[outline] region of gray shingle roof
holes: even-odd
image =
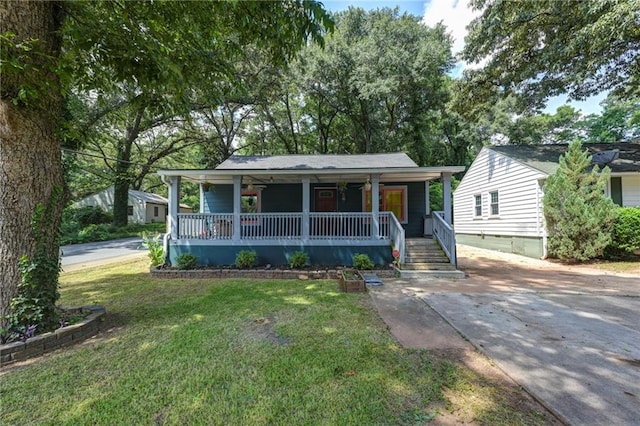
[[[559,157],[565,153],[568,147],[568,144],[552,144],[548,145],[515,145],[493,146],[488,148],[543,172],[547,174],[552,174],[557,168],[559,164]],[[593,157],[594,162],[601,166],[607,165],[613,173],[628,172],[640,172],[640,143],[609,143],[605,144],[583,144],[583,149],[586,148]],[[610,159],[608,152],[612,153],[617,151],[617,158],[611,161],[605,161]],[[598,162],[598,158],[604,159],[604,162]]]
[[[241,156],[233,155],[218,166],[215,170],[282,170],[291,169],[306,170],[329,169],[345,169],[398,168],[419,167],[404,153],[387,153],[383,154],[328,155],[290,155],[268,156]]]

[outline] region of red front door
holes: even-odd
[[[329,188],[323,189],[317,188],[319,189],[315,189],[315,212],[337,212],[337,190],[334,188]]]

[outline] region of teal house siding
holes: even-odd
[[[254,250],[257,254],[256,264],[262,266],[269,264],[275,267],[287,265],[292,254],[297,251],[303,251],[308,254],[311,265],[353,266],[353,256],[357,253],[367,254],[375,265],[387,265],[393,261],[390,245],[364,246],[337,245],[313,246],[306,246],[294,244],[254,245],[249,244],[238,246],[215,246],[180,244],[172,244],[169,248],[169,256],[171,264],[175,265],[176,259],[180,254],[189,253],[198,257],[198,266],[215,266],[234,265],[237,254],[242,250]]]
[[[204,192],[203,203],[203,213],[229,213],[233,212],[233,185],[216,185]]]

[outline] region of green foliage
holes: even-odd
[[[196,269],[198,262],[198,257],[190,253],[184,253],[176,257],[176,268],[183,270],[187,270]]]
[[[361,270],[370,270],[374,268],[374,265],[368,255],[364,254],[355,254],[353,257],[353,265],[356,269]]]
[[[5,329],[0,330],[0,334],[3,341],[12,333],[24,333],[30,328],[36,327],[41,332],[48,331],[57,326],[57,313],[55,304],[59,298],[58,283],[60,268],[58,253],[51,253],[49,245],[52,244],[51,237],[47,235],[51,227],[50,221],[54,210],[62,198],[62,187],[55,186],[47,205],[37,204],[32,219],[32,236],[35,241],[35,252],[32,259],[23,254],[19,262],[19,268],[21,275],[21,281],[17,287],[17,295],[10,302],[11,312],[6,321]],[[58,235],[57,230],[53,237],[54,246],[57,246]]]
[[[76,221],[79,226],[83,228],[91,224],[96,224],[111,223],[113,219],[112,215],[98,206],[85,206],[77,208],[71,207],[66,208],[63,213],[63,221]]]
[[[482,13],[470,24],[462,59],[470,62],[488,61],[483,69],[466,73],[470,82],[483,86],[499,86],[507,94],[515,91],[522,94],[534,105],[542,106],[545,98],[567,92],[572,99],[579,99],[608,90],[627,95],[637,94],[640,58],[636,53],[639,39],[636,19],[640,4],[638,0],[587,1],[579,0],[537,0],[505,1],[473,0],[472,5]]]
[[[591,158],[587,150],[583,151],[581,143],[577,141],[570,144],[567,153],[560,157],[560,165],[556,172],[548,177],[544,187],[545,192],[543,202],[548,235],[548,247],[549,255],[569,262],[584,261],[601,256],[611,241],[611,231],[616,215],[616,205],[603,193],[610,172],[606,167],[600,174],[597,165],[590,171]]]
[[[235,265],[239,268],[251,268],[255,266],[257,258],[257,253],[252,250],[240,250],[236,256]]]
[[[142,234],[143,242],[149,251],[150,266],[153,267],[165,264],[165,257],[162,240],[161,242],[162,235],[154,235],[146,232]]]
[[[306,265],[307,265],[309,261],[309,258],[308,254],[302,251],[297,251],[293,253],[292,254],[289,259],[289,264],[292,269],[298,269],[302,268]]]
[[[618,214],[614,223],[612,233],[612,242],[608,249],[613,255],[620,254],[629,254],[640,249],[640,207],[623,207],[618,209]]]

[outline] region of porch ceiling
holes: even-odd
[[[379,175],[379,182],[405,182],[434,180],[440,178],[443,173],[459,173],[466,169],[462,166],[444,166],[440,167],[381,168],[361,169],[346,169],[334,170],[328,169],[306,170],[232,170],[161,170],[157,173],[163,177],[180,176],[185,180],[197,183],[222,184],[233,184],[233,176],[242,176],[244,182],[250,181],[255,184],[264,184],[301,183],[303,178],[308,178],[313,183],[360,182],[364,183],[374,175]]]

